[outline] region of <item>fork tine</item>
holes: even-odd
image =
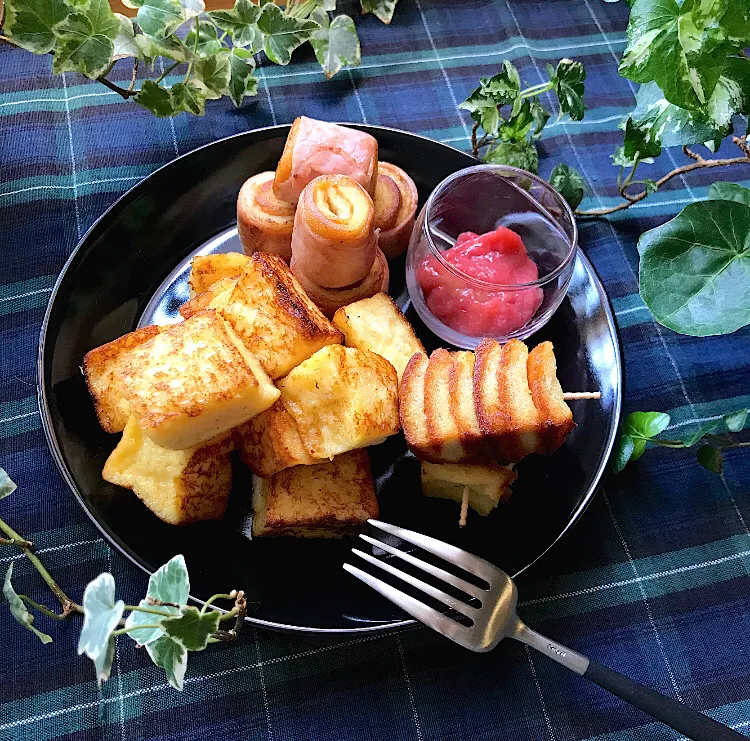
[[[368,543],[381,549],[452,585],[471,596],[481,600],[487,598],[488,592],[440,568],[422,560],[410,554],[365,534],[360,534],[359,537]]]
[[[352,553],[362,558],[373,565],[404,581],[467,617],[472,618],[472,613],[476,617],[476,609],[466,603],[451,596],[413,576],[396,568],[390,564],[360,550],[353,548]]]
[[[378,578],[346,562],[342,567],[350,574],[366,584],[421,622],[450,639],[465,647],[473,650],[468,629],[464,626]]]
[[[369,519],[368,523],[373,526],[440,557],[449,562],[462,568],[468,572],[478,576],[485,580],[491,585],[496,577],[499,569],[489,562],[456,547],[422,534],[373,519]]]

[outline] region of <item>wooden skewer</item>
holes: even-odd
[[[565,401],[576,400],[601,399],[601,391],[595,391],[593,392],[563,392],[563,398]]]
[[[469,499],[469,486],[464,486],[461,505],[459,524],[460,527],[464,527],[467,523],[467,519]]]

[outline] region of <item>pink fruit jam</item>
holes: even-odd
[[[537,286],[514,290],[491,290],[473,286],[465,279],[455,275],[437,260],[435,256],[429,255],[417,269],[417,279],[422,289],[427,306],[435,317],[454,330],[471,337],[485,336],[496,337],[508,335],[524,326],[534,315],[543,300],[543,290]],[[468,276],[501,286],[513,286],[538,280],[538,268],[528,255],[521,237],[510,229],[500,226],[496,230],[480,235],[470,232],[460,234],[454,246],[442,253],[443,259]]]

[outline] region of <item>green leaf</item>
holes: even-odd
[[[712,473],[721,474],[723,469],[723,461],[721,452],[717,449],[710,445],[702,445],[697,452],[697,459],[700,465]]]
[[[172,86],[170,93],[176,112],[184,111],[197,115],[204,115],[205,109],[206,94],[198,85],[191,82],[186,83],[180,82]]]
[[[188,49],[192,50],[195,55],[201,58],[211,57],[224,48],[218,38],[216,26],[208,21],[202,20],[196,21],[184,40],[185,45]]]
[[[730,432],[739,432],[743,430],[750,410],[746,409],[741,409],[723,416],[723,421]]]
[[[718,80],[707,106],[707,116],[718,131],[728,134],[733,130],[732,123],[732,117],[736,114],[745,114],[750,112],[750,59],[736,57],[732,57],[726,60],[726,64]]]
[[[655,81],[663,91],[668,101],[682,108],[701,110],[710,98],[723,69],[726,56],[742,47],[733,42],[721,22],[730,4],[730,0],[684,0],[680,3],[675,0],[634,0],[627,31],[628,43],[619,67],[620,74],[636,82]]]
[[[167,679],[170,685],[181,692],[184,685],[184,679],[187,663],[187,651],[183,646],[166,636],[162,637],[146,646],[146,650],[154,663],[165,670]]]
[[[154,80],[144,80],[141,90],[133,99],[139,104],[146,108],[158,117],[169,117],[181,111],[173,99],[169,90],[156,84]]]
[[[642,235],[637,246],[640,254],[640,294],[660,324],[683,334],[702,336],[731,333],[750,323],[750,206],[732,201],[715,200],[690,204],[674,219]]]
[[[362,13],[365,14],[371,12],[385,24],[390,24],[398,0],[360,0]]]
[[[584,67],[582,63],[565,58],[559,62],[551,80],[554,84],[554,88],[560,103],[561,113],[570,115],[571,119],[577,121],[583,119],[586,108],[583,100],[586,75]]]
[[[737,184],[725,182],[716,182],[711,185],[708,192],[707,200],[721,200],[732,201],[743,204],[750,207],[750,190]]]
[[[53,59],[53,72],[58,73],[70,70],[79,72],[90,78],[95,78],[104,72],[112,60],[114,52],[114,41],[122,28],[120,22],[111,10],[107,0],[89,0],[84,12],[73,13],[55,26],[54,31],[57,41]]]
[[[231,71],[230,66],[230,52],[227,48],[207,59],[202,59],[195,63],[194,70],[195,76],[192,82],[202,91],[204,98],[209,99],[218,99],[229,92]]]
[[[585,182],[583,178],[575,169],[571,168],[565,163],[559,163],[553,170],[549,179],[550,184],[561,194],[573,209],[577,208],[580,204],[584,196]]]
[[[165,633],[188,651],[201,651],[208,645],[208,639],[214,632],[218,630],[220,614],[217,610],[210,610],[203,614],[194,606],[184,607],[181,616],[165,619],[162,624]]]
[[[129,7],[138,9],[136,20],[143,33],[161,40],[174,33],[181,24],[187,20],[183,7],[178,0],[123,0],[123,4]]]
[[[118,59],[130,57],[143,57],[136,40],[134,27],[132,21],[124,15],[115,12],[115,16],[121,25],[113,44],[113,58]]]
[[[624,146],[618,146],[613,154],[610,156],[613,162],[613,165],[623,168],[627,168],[631,167],[636,163],[633,159],[625,156],[624,151]]]
[[[253,96],[257,95],[258,84],[256,79],[253,75],[255,67],[255,62],[251,52],[242,48],[234,47],[230,56],[230,72],[229,95],[235,106],[239,107],[242,103],[244,96]]]
[[[650,195],[658,191],[658,186],[657,182],[651,179],[646,178],[643,182],[646,194]]]
[[[630,460],[634,447],[634,441],[630,436],[622,434],[618,437],[612,458],[611,466],[614,473],[620,473]]]
[[[354,22],[348,15],[339,15],[329,22],[328,14],[322,10],[310,16],[312,20],[320,23],[320,28],[313,32],[310,41],[317,59],[326,77],[330,80],[343,66],[357,66],[360,62],[360,45]]]
[[[215,11],[208,14],[220,29],[228,33],[235,46],[248,47],[255,53],[262,48],[262,33],[256,25],[262,9],[248,0],[236,0],[234,9]]]
[[[311,37],[312,33],[319,27],[312,21],[294,18],[284,14],[279,7],[274,4],[266,4],[262,9],[258,22],[258,26],[264,35],[264,50],[271,61],[280,65],[287,65],[291,60],[292,52]]]
[[[148,63],[153,66],[157,57],[163,57],[182,62],[192,61],[194,58],[193,54],[188,50],[174,37],[169,37],[157,40],[142,33],[136,35],[135,39],[142,58]]]
[[[27,50],[37,54],[44,54],[50,52],[56,44],[56,38],[53,30],[55,26],[67,17],[70,12],[70,8],[64,0],[5,0],[5,17],[3,25],[3,32],[15,44]]]
[[[623,152],[624,158],[630,161],[643,161],[648,158],[660,156],[661,151],[661,144],[658,138],[654,138],[652,130],[648,128],[643,128],[636,125],[631,117],[627,119],[623,148]]]
[[[634,447],[633,451],[631,455],[631,461],[635,461],[641,457],[645,451],[647,442],[644,438],[634,438]]]
[[[719,431],[723,424],[722,419],[717,419],[705,423],[691,433],[683,435],[680,439],[686,447],[691,447],[707,435]]]
[[[17,486],[3,468],[0,468],[0,500],[11,494],[16,490]]]
[[[623,428],[625,433],[634,437],[653,438],[662,432],[670,424],[670,417],[668,414],[659,412],[632,412],[625,420]]]
[[[535,144],[531,141],[526,139],[519,142],[514,141],[508,142],[499,142],[487,152],[483,160],[489,163],[513,166],[536,174],[538,170],[539,159],[537,150]]]
[[[491,78],[480,78],[480,89],[488,96],[492,98],[500,105],[511,104],[518,98],[521,90],[521,85],[520,76],[515,66],[508,60],[504,60],[502,64],[502,71]]]
[[[52,638],[48,635],[40,631],[33,626],[34,617],[27,609],[24,603],[16,593],[11,583],[13,568],[13,563],[12,561],[5,575],[3,586],[3,594],[9,605],[11,613],[16,621],[24,627],[32,632],[45,644],[52,642]]]
[[[492,136],[496,136],[500,119],[497,102],[486,94],[480,87],[473,91],[467,99],[459,105],[459,109],[468,110],[471,114],[472,119],[480,125],[486,132]]]
[[[115,583],[111,574],[103,573],[87,585],[83,598],[84,622],[78,645],[78,655],[85,653],[94,661],[99,685],[108,679],[112,664],[113,642],[112,632],[116,629],[124,611],[124,602],[115,600]]]
[[[499,137],[504,141],[518,142],[526,139],[534,124],[534,117],[531,111],[530,100],[523,100],[516,113],[511,115],[507,121],[501,117],[497,132]]]
[[[535,126],[532,136],[536,139],[540,137],[547,122],[550,116],[549,111],[541,104],[536,100],[530,100],[530,110],[534,120]]]

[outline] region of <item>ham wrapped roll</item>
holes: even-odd
[[[300,116],[293,123],[277,168],[273,187],[278,197],[286,201],[297,202],[303,190],[312,180],[321,175],[334,174],[347,175],[365,188],[369,194],[373,196],[377,179],[378,145],[374,137],[358,130]]]
[[[311,281],[302,273],[298,271],[294,257],[292,259],[291,270],[307,295],[318,307],[324,315],[330,319],[338,309],[359,300],[372,297],[378,293],[388,291],[389,281],[389,271],[388,262],[383,252],[377,248],[375,259],[371,268],[366,277],[358,283],[341,288],[324,288]]]
[[[298,203],[292,238],[292,256],[298,271],[309,281],[325,288],[340,288],[361,282],[368,274],[374,262],[377,249],[377,235],[373,228],[373,201],[363,187],[346,175],[324,175],[315,179],[306,186]]]
[[[378,174],[374,197],[374,226],[380,230],[378,243],[388,259],[392,259],[405,251],[408,246],[414,224],[418,198],[417,189],[413,181],[401,168],[386,162],[378,162]]]
[[[249,178],[243,185],[239,193],[237,204],[237,220],[239,237],[246,255],[250,255],[257,251],[275,253],[288,262],[291,257],[291,244],[296,206],[292,203],[280,200],[273,191],[274,172],[263,172]]]

